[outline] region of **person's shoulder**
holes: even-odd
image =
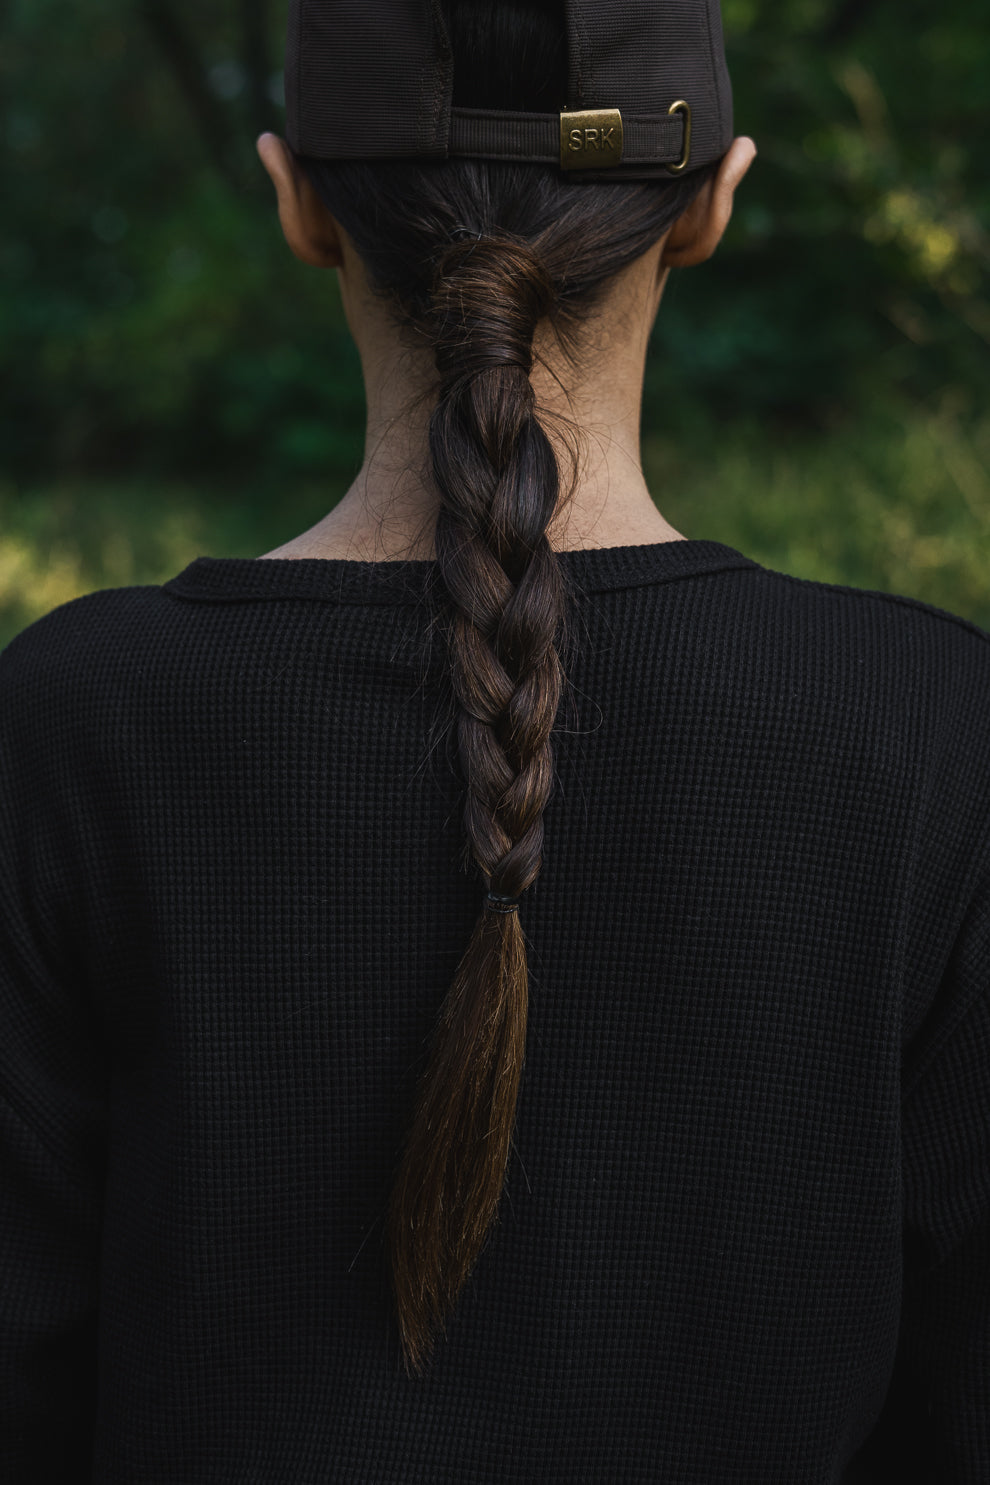
[[[915,756],[927,756],[933,765],[969,777],[982,796],[990,796],[990,634],[973,620],[909,595],[796,577],[761,568],[757,580],[764,592],[759,614],[765,622],[765,645],[788,656],[784,663],[817,708],[823,729],[838,712],[855,719],[858,734]]]
[[[756,564],[754,570],[791,610],[802,609],[809,619],[844,626],[850,631],[881,636],[887,644],[901,642],[911,645],[927,645],[937,652],[953,649],[971,657],[976,665],[990,665],[990,632],[971,619],[912,596],[900,593],[795,576]]]
[[[162,648],[161,635],[169,604],[158,585],[100,589],[64,602],[25,627],[0,650],[0,715],[16,737],[77,737],[80,722],[100,710],[101,701],[132,685],[133,679]]]
[[[0,652],[0,675],[5,686],[28,681],[40,668],[62,670],[69,674],[77,674],[125,652],[124,640],[132,646],[146,635],[149,619],[162,604],[161,587],[149,585],[95,590],[62,603],[28,625],[14,636]]]

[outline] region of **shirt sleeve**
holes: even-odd
[[[901,1322],[895,1368],[879,1425],[864,1453],[864,1482],[907,1478],[921,1485],[985,1485],[990,1479],[990,886],[989,882],[972,903],[952,955],[939,1000],[938,1027],[906,1067],[902,1098],[903,1225],[903,1278]]]
[[[91,1477],[96,1400],[96,1337],[101,1219],[105,1173],[107,1082],[103,1039],[87,998],[81,952],[72,941],[69,895],[72,864],[63,833],[66,814],[56,751],[42,743],[49,729],[33,726],[8,651],[0,656],[0,1297],[0,1478],[8,1485],[78,1485]]]

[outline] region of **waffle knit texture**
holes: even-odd
[[[559,782],[546,812],[544,868],[520,906],[530,962],[530,1020],[516,1131],[499,1218],[425,1378],[403,1372],[383,1250],[383,1213],[433,1026],[480,907],[484,881],[461,870],[463,796],[452,732],[446,650],[431,606],[436,564],[198,558],[167,584],[100,591],[63,605],[22,632],[0,656],[0,1473],[5,1485],[325,1485],[663,1482],[667,1485],[988,1485],[990,1453],[990,634],[916,600],[785,577],[720,543],[698,540],[561,554],[578,622],[570,689],[553,736]]]

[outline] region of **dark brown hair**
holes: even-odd
[[[537,409],[531,379],[535,327],[546,319],[571,363],[580,357],[579,329],[614,275],[649,249],[688,205],[715,167],[681,178],[635,183],[576,182],[545,166],[480,161],[333,163],[302,160],[317,193],[354,242],[375,290],[384,296],[403,329],[432,347],[439,379],[429,430],[430,474],[440,501],[434,536],[437,566],[448,605],[446,629],[457,714],[457,747],[466,790],[463,816],[468,866],[473,856],[487,889],[516,898],[532,885],[542,866],[544,812],[554,783],[551,735],[566,679],[561,660],[568,594],[546,531],[562,497],[559,461]],[[528,982],[526,947],[519,913],[483,909],[479,890],[479,915],[442,1008],[389,1206],[388,1241],[400,1336],[407,1370],[420,1371],[481,1251],[499,1205],[510,1148],[526,1038]],[[552,112],[566,106],[562,5],[450,0],[444,6],[454,58],[455,104]]]

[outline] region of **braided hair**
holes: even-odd
[[[440,500],[435,531],[436,566],[447,607],[445,631],[456,707],[457,753],[463,778],[465,863],[482,874],[478,916],[439,1015],[388,1207],[388,1247],[399,1334],[407,1371],[420,1373],[480,1253],[495,1218],[505,1180],[525,1050],[528,990],[526,944],[516,904],[542,869],[545,815],[554,782],[552,733],[566,681],[561,655],[568,641],[568,588],[546,532],[577,474],[562,492],[560,438],[552,443],[530,379],[537,326],[547,322],[567,360],[580,357],[580,331],[614,274],[649,250],[688,205],[715,167],[684,177],[636,183],[564,181],[553,167],[460,159],[437,162],[325,162],[301,159],[318,195],[355,243],[373,289],[386,300],[398,324],[432,348],[438,381],[429,427],[430,477]],[[447,0],[443,5],[454,58],[455,102],[537,111],[559,111],[565,92],[562,5]]]

